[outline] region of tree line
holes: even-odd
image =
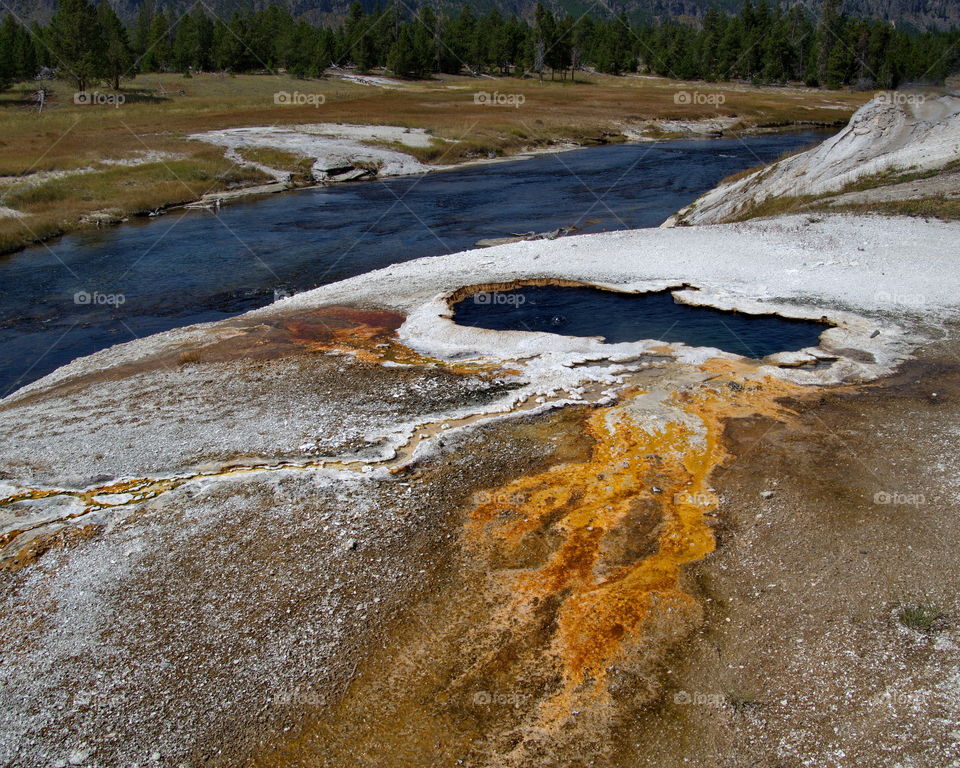
[[[560,16],[539,2],[530,19],[505,15],[495,8],[481,16],[465,4],[457,13],[437,13],[426,5],[411,13],[393,3],[367,13],[355,2],[340,26],[316,26],[293,17],[287,9],[273,4],[259,11],[237,10],[229,19],[211,18],[200,5],[180,17],[145,0],[133,25],[124,26],[107,0],[61,0],[49,24],[24,26],[8,14],[0,27],[0,86],[35,78],[40,70],[54,70],[83,90],[100,81],[119,89],[121,79],[143,72],[287,72],[296,77],[318,77],[333,66],[351,66],[362,72],[384,67],[400,77],[421,78],[438,73],[508,75],[567,79],[586,68],[616,75],[635,72],[709,81],[735,79],[774,84],[796,82],[833,88],[847,85],[888,88],[910,81],[941,82],[960,65],[960,31],[909,33],[883,21],[853,18],[839,12],[839,0],[825,0],[818,18],[797,4],[787,10],[762,0],[745,0],[737,15],[710,10],[698,27],[676,22],[632,24],[624,13],[612,18]]]

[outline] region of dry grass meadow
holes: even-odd
[[[515,153],[556,144],[591,144],[623,140],[623,127],[641,128],[646,121],[736,118],[736,129],[778,128],[808,124],[843,124],[869,94],[796,88],[760,88],[737,84],[686,83],[653,77],[580,76],[577,83],[447,76],[388,89],[332,78],[301,80],[275,75],[226,76],[209,73],[188,78],[174,75],[143,75],[123,84],[124,104],[74,104],[72,90],[66,83],[45,83],[49,94],[42,112],[34,101],[35,83],[20,84],[0,94],[0,205],[20,214],[0,215],[0,252],[8,252],[67,232],[199,199],[203,194],[258,184],[270,180],[252,166],[238,166],[224,158],[220,149],[187,138],[194,132],[232,127],[333,122],[421,127],[448,141],[423,149],[404,149],[427,163],[448,164]],[[521,107],[483,105],[473,100],[477,91],[524,95]],[[323,95],[323,105],[276,105],[273,94],[283,91]],[[705,98],[678,105],[674,98],[679,91],[723,96],[723,103]],[[278,158],[293,169],[302,163],[298,157]],[[299,183],[309,183],[309,175],[297,174]],[[668,132],[652,130],[651,135],[668,138]]]

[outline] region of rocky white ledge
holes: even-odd
[[[732,182],[719,185],[668,219],[663,226],[714,224],[731,220],[741,212],[770,198],[814,196],[837,192],[857,180],[891,171],[915,172],[938,169],[960,158],[960,97],[952,95],[935,96],[926,94],[893,92],[879,95],[858,110],[842,131],[813,149],[787,158]]]
[[[281,182],[289,181],[290,173],[245,159],[238,151],[244,149],[271,149],[281,151],[312,160],[312,175],[315,181],[346,180],[366,175],[390,176],[422,173],[435,169],[422,164],[412,156],[401,151],[373,145],[367,142],[394,143],[409,147],[429,147],[432,137],[422,129],[411,129],[393,126],[362,126],[321,123],[282,127],[273,126],[224,129],[195,134],[189,138],[224,147],[226,157],[235,163],[253,166]]]
[[[810,372],[795,368],[797,361],[771,361],[770,371],[803,384],[872,379],[891,370],[939,318],[956,313],[960,298],[950,285],[960,224],[924,222],[908,218],[835,216],[818,221],[802,216],[722,227],[642,230],[519,243],[404,263],[302,294],[260,311],[267,314],[338,303],[376,304],[409,314],[399,333],[405,343],[425,354],[446,359],[481,357],[500,359],[549,357],[553,366],[598,359],[619,360],[668,346],[680,360],[694,363],[710,356],[737,357],[720,351],[650,340],[610,345],[596,339],[514,331],[494,331],[457,325],[452,321],[448,298],[464,286],[504,285],[546,279],[574,281],[620,291],[645,292],[686,285],[697,290],[675,291],[677,301],[729,310],[827,321],[835,326],[822,334],[820,347],[807,352],[810,357],[838,357],[837,364]]]

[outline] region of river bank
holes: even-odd
[[[221,319],[266,305],[275,299],[406,260],[471,248],[479,240],[575,226],[582,233],[657,226],[663,219],[727,175],[818,141],[813,133],[750,138],[611,145],[533,157],[524,161],[456,168],[440,173],[384,178],[372,184],[337,184],[244,200],[212,210],[184,210],[99,231],[66,237],[40,251],[13,255],[0,262],[0,343],[9,353],[0,363],[0,397],[82,354],[181,325]],[[643,178],[639,185],[626,179]]]
[[[210,131],[323,123],[359,124],[425,131],[434,139],[430,146],[405,150],[425,166],[452,165],[557,146],[599,144],[643,134],[650,122],[664,119],[690,122],[734,118],[741,127],[842,123],[865,98],[866,94],[798,88],[755,88],[739,84],[705,84],[654,78],[640,79],[593,75],[577,84],[447,76],[392,89],[337,77],[303,81],[284,76],[222,76],[206,74],[190,78],[149,76],[125,86],[122,106],[75,105],[66,85],[51,82],[44,111],[38,115],[31,104],[32,84],[1,94],[0,126],[5,138],[0,150],[0,207],[0,251],[7,253],[71,232],[95,230],[124,219],[276,182],[257,165],[268,165],[290,174],[295,187],[313,183],[299,154],[267,148],[271,164],[256,154],[229,160],[220,148],[188,137]],[[481,97],[492,89],[525,97],[521,107],[504,107]],[[693,93],[711,98],[686,102],[679,95]]]
[[[737,126],[738,120],[730,119],[721,123],[707,118],[693,121],[650,122],[640,129],[625,127],[622,133],[575,142],[558,139],[548,140],[548,146],[520,146],[504,156],[464,159],[454,164],[426,165],[402,157],[405,150],[429,147],[434,144],[412,143],[404,146],[403,139],[394,138],[397,134],[429,137],[423,133],[391,126],[365,126],[373,143],[399,145],[391,151],[375,150],[344,141],[352,133],[340,131],[361,126],[323,125],[290,126],[291,138],[273,139],[274,129],[260,128],[242,129],[263,147],[282,151],[281,146],[288,146],[291,139],[301,157],[313,163],[311,180],[295,181],[292,172],[263,165],[259,169],[277,180],[272,184],[243,187],[226,192],[208,193],[198,200],[170,206],[160,210],[208,208],[254,196],[356,181],[367,181],[379,178],[437,172],[523,160],[546,154],[567,152],[591,146],[633,142],[661,142],[688,139],[738,137],[804,132],[814,129],[826,131],[844,122],[795,121],[775,126]],[[226,157],[232,160],[236,147],[228,131],[194,137],[227,147]],[[309,137],[321,133],[331,137],[330,147],[310,147]],[[314,154],[331,152],[334,156],[317,159]]]

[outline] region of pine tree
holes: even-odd
[[[334,33],[328,29],[321,29],[316,38],[312,63],[310,70],[310,74],[317,77],[322,76],[327,68],[334,62],[336,55],[336,42]]]
[[[226,22],[218,18],[214,22],[212,46],[212,62],[214,67],[219,70],[227,70],[231,67],[234,57],[234,40],[230,33]]]
[[[375,63],[375,43],[371,29],[370,17],[365,14],[359,2],[354,2],[350,7],[344,29],[344,40],[346,47],[344,58],[353,63],[359,72],[367,72]]]
[[[409,24],[404,23],[400,27],[396,40],[389,50],[387,60],[387,68],[399,77],[418,77],[423,74],[419,69],[419,64],[414,43],[414,36]]]
[[[555,40],[556,29],[553,14],[539,1],[535,6],[533,31],[534,41],[534,70],[542,82],[544,68],[549,65],[550,52]]]
[[[613,74],[620,74],[624,72],[635,71],[636,63],[632,52],[631,37],[632,33],[630,24],[625,12],[621,12],[612,26],[612,36],[611,40],[614,69]]]
[[[855,67],[855,58],[853,48],[849,39],[849,28],[842,17],[836,22],[835,42],[826,61],[826,67],[824,81],[828,88],[838,88],[842,85],[851,82]]]
[[[149,45],[150,35],[150,28],[153,20],[154,8],[152,0],[143,0],[140,6],[132,37],[132,48],[138,63],[146,52]]]
[[[248,15],[239,12],[235,12],[228,23],[219,19],[214,23],[213,38],[213,63],[216,68],[233,72],[245,72],[254,69],[256,62],[251,55],[249,45],[251,20]]]
[[[609,20],[558,18],[544,2],[537,3],[529,23],[514,16],[507,20],[496,6],[479,18],[468,4],[455,13],[438,14],[422,5],[413,18],[403,13],[397,0],[369,15],[354,1],[341,28],[314,27],[273,2],[259,11],[239,10],[227,22],[211,20],[199,6],[171,28],[169,11],[154,12],[154,0],[143,0],[135,23],[128,32],[106,0],[59,0],[59,7],[48,28],[33,24],[30,31],[8,16],[0,24],[0,87],[35,75],[39,66],[53,66],[82,89],[103,77],[117,87],[127,71],[199,70],[215,66],[240,72],[286,67],[293,76],[321,75],[331,63],[353,63],[361,72],[385,64],[402,77],[422,77],[434,72],[510,73],[512,68],[536,73],[542,81],[546,67],[562,78],[588,64],[613,75],[639,68],[667,76],[710,79],[741,78],[780,83],[804,79],[809,85],[894,87],[905,78],[941,81],[960,64],[960,31],[908,33],[882,22],[851,19],[840,13],[840,0],[824,0],[818,20],[797,3],[787,11],[767,0],[745,0],[736,16],[709,9],[700,28],[671,21],[645,24],[632,30],[624,12]]]
[[[813,24],[808,14],[798,6],[793,6],[787,15],[786,24],[788,36],[792,43],[795,52],[794,57],[794,67],[789,79],[798,80],[806,79],[811,62],[815,62],[816,47],[815,32]]]
[[[178,22],[171,53],[172,65],[178,72],[188,73],[193,64],[194,55],[196,44],[196,31],[193,18],[187,14]]]
[[[857,89],[868,89],[874,87],[875,83],[874,70],[869,61],[871,32],[871,24],[865,21],[861,21],[853,25],[850,35],[853,45],[853,70],[852,81]]]
[[[742,20],[738,18],[733,18],[728,23],[719,44],[718,63],[718,75],[721,80],[730,79],[740,76],[741,70],[740,63],[744,37]]]
[[[457,73],[463,65],[474,75],[479,69],[479,53],[476,46],[477,40],[478,22],[469,5],[465,5],[461,9],[457,19],[447,27],[453,31],[448,43],[451,50],[451,55],[457,59]]]
[[[97,78],[101,70],[105,47],[98,22],[96,8],[86,0],[59,0],[58,8],[51,20],[49,28],[49,39],[58,69],[58,74],[73,83],[79,92],[85,91]]]
[[[126,30],[107,0],[100,0],[97,9],[97,18],[104,45],[103,57],[101,61],[101,75],[111,82],[114,90],[119,90],[121,76],[126,75],[133,61]]]
[[[6,17],[0,27],[0,83],[11,83],[35,78],[39,65],[39,60],[36,44],[33,37],[35,33],[19,23],[12,14]]]
[[[780,15],[778,8],[772,21],[770,31],[765,35],[763,48],[762,75],[763,80],[767,82],[786,82],[796,69],[796,52],[791,42],[788,21],[787,17]]]
[[[590,49],[590,42],[594,33],[594,23],[590,17],[580,17],[572,27],[570,45],[571,79],[576,81],[576,73],[582,66],[589,55]]]
[[[757,78],[761,73],[764,67],[763,55],[765,41],[769,40],[772,24],[771,15],[766,0],[757,0],[753,17],[753,29],[748,42],[749,48],[747,54],[748,60],[747,64],[751,78]]]
[[[0,27],[0,90],[5,89],[17,79],[18,70],[16,59],[17,28],[19,25],[12,14],[8,14]]]
[[[312,54],[316,47],[317,31],[305,21],[300,21],[295,26],[289,41],[289,49],[285,57],[284,63],[288,72],[293,76],[299,78],[307,77],[311,73],[312,63]]]
[[[564,19],[556,21],[555,33],[556,37],[550,61],[552,71],[559,70],[561,74],[561,79],[565,79],[567,70],[570,66],[571,60],[571,47],[573,28],[575,21],[572,16],[567,15]]]
[[[171,55],[170,26],[165,10],[156,15],[152,16],[147,34],[146,47],[140,58],[140,66],[143,71],[164,71],[171,65]]]
[[[254,68],[259,69],[265,68],[271,72],[283,67],[291,67],[291,54],[295,57],[296,37],[302,33],[297,31],[297,23],[286,8],[272,2],[266,9],[256,14],[250,29],[250,38],[247,42],[250,47],[252,57],[255,61]]]
[[[385,64],[388,68],[387,59],[398,38],[401,24],[401,16],[395,1],[375,14],[375,21],[371,31],[374,43],[373,48],[374,52],[373,59],[374,65]],[[412,46],[412,38],[407,41],[407,46]],[[405,50],[404,56],[408,55]]]
[[[40,67],[40,60],[37,50],[37,41],[33,32],[23,25],[17,24],[17,39],[15,43],[15,61],[17,65],[17,80],[29,80],[34,79]]]
[[[444,14],[437,18],[437,33],[436,37],[437,47],[437,71],[450,74],[459,74],[463,66],[462,58],[459,52],[460,45],[458,39],[459,28],[455,20]]]
[[[238,11],[233,14],[224,31],[223,38],[225,58],[225,67],[235,72],[246,72],[255,71],[262,67],[261,60],[256,54],[253,46],[255,42],[255,20],[252,14]]]
[[[504,25],[504,19],[499,9],[494,8],[478,21],[473,49],[475,53],[476,67],[483,72],[494,72],[497,68],[497,40],[499,31]]]
[[[439,64],[440,53],[439,42],[439,21],[435,13],[430,7],[425,5],[420,7],[417,12],[417,23],[415,27],[414,41],[419,61],[419,67],[424,74],[440,71]]]
[[[703,43],[700,49],[699,64],[699,69],[705,79],[715,79],[718,74],[719,54],[720,41],[725,27],[725,18],[715,9],[711,8],[705,15],[702,29]]]
[[[833,52],[837,44],[837,38],[838,8],[839,0],[824,0],[817,32],[817,76],[818,84],[826,81],[828,70]]]
[[[416,61],[415,68],[421,77],[437,71],[438,67],[437,34],[437,22],[435,14],[427,5],[419,10],[417,20],[414,25],[413,40],[414,55]]]
[[[192,66],[198,70],[205,70],[212,67],[213,51],[214,23],[206,14],[203,8],[199,4],[191,14],[193,26],[195,30],[195,46]]]

